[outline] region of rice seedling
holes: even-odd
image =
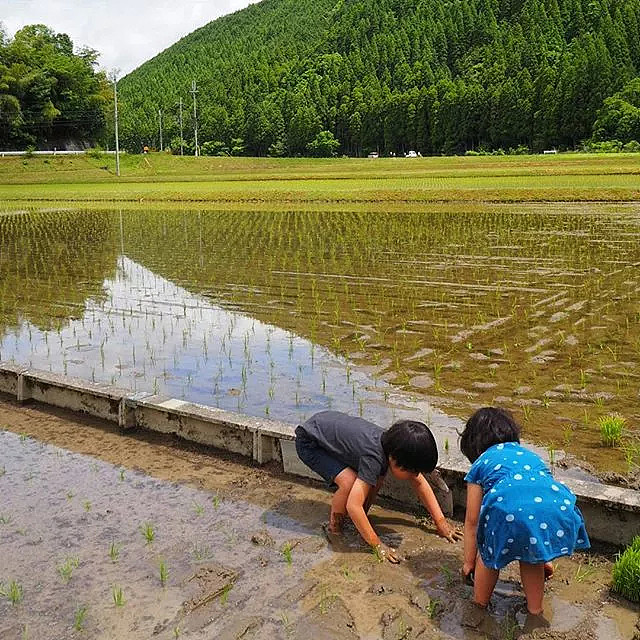
[[[161,586],[165,588],[168,578],[169,574],[167,566],[165,561],[161,560],[159,564],[159,578]]]
[[[72,557],[67,557],[63,563],[57,566],[57,571],[63,583],[68,583],[71,579],[74,569],[79,566],[79,559],[76,555]]]
[[[191,553],[193,557],[196,562],[200,562],[208,560],[212,558],[214,554],[209,546],[202,544],[196,542],[193,547]]]
[[[446,585],[448,588],[452,587],[455,582],[454,573],[452,569],[445,565],[440,566],[440,570],[443,575],[445,579]]]
[[[286,542],[282,548],[281,553],[286,563],[290,566],[292,565],[292,547],[290,543]]]
[[[12,519],[13,518],[9,515],[4,514],[0,514],[0,525],[7,525],[11,523]]]
[[[222,590],[220,596],[220,602],[223,606],[227,603],[231,589],[233,588],[233,583],[228,583]]]
[[[215,493],[212,497],[211,499],[213,506],[216,511],[219,507],[222,499],[218,493]]]
[[[609,414],[609,415],[601,417],[598,422],[602,442],[605,446],[614,447],[620,443],[623,433],[624,428],[627,420],[622,416],[617,414]]]
[[[439,599],[435,598],[430,598],[429,602],[427,606],[427,614],[430,619],[434,619],[438,614],[441,608],[441,603]]]
[[[154,541],[155,537],[155,532],[153,524],[146,522],[141,527],[141,532],[145,540],[147,545],[149,545]]]
[[[90,512],[92,508],[92,505],[90,501],[89,500],[85,500],[83,503],[83,507],[85,511],[86,512]]]
[[[73,630],[77,631],[82,631],[84,628],[86,620],[88,610],[88,606],[81,606],[76,609],[74,616]]]
[[[556,450],[553,444],[553,443],[548,446],[547,450],[550,467],[555,465],[556,455]]]
[[[15,580],[13,580],[6,586],[2,583],[0,583],[0,596],[6,597],[10,601],[13,606],[18,605],[23,599],[24,595],[22,585]]]
[[[205,512],[204,506],[194,500],[193,503],[193,507],[195,512],[197,516],[202,516]]]
[[[115,606],[118,607],[124,606],[125,602],[126,602],[124,596],[123,589],[119,586],[114,584],[112,587],[112,598]]]
[[[632,602],[640,602],[640,536],[636,536],[632,542],[623,553],[618,554],[616,561],[613,568],[613,591],[621,595]]]
[[[112,562],[112,563],[116,563],[119,558],[121,547],[121,545],[115,542],[111,542],[109,549],[108,554]]]
[[[591,563],[590,558],[584,566],[581,562],[577,569],[574,577],[575,581],[581,583],[590,577],[595,573],[596,569]]]

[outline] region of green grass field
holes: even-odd
[[[640,200],[640,154],[477,157],[453,157],[406,159],[302,159],[177,157],[166,154],[122,156],[121,178],[115,177],[115,158],[104,154],[99,156],[69,156],[18,158],[0,158],[0,201],[198,202],[311,203],[529,202],[587,202],[600,201],[619,202]]]

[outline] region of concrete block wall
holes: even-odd
[[[256,418],[146,392],[133,393],[127,390],[33,369],[13,363],[0,363],[0,392],[16,398],[18,402],[33,401],[82,413],[118,424],[123,429],[140,428],[176,435],[186,440],[241,455],[257,464],[279,463],[286,474],[320,479],[299,461],[295,449],[295,425],[272,420]],[[567,477],[560,471],[554,474],[557,480],[566,483],[576,494],[592,539],[619,545],[628,544],[640,531],[640,492]],[[465,493],[464,478],[468,465],[461,457],[449,453],[441,441],[439,471],[428,478],[445,512],[450,513],[454,506],[464,507]],[[418,506],[418,502],[408,485],[388,478],[380,494],[411,508]]]

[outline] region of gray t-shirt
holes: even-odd
[[[387,473],[388,461],[381,444],[381,436],[384,430],[377,425],[366,420],[336,411],[323,411],[312,416],[301,426],[304,431],[332,456],[357,471],[358,477],[371,486],[375,486],[379,478]]]

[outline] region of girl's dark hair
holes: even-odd
[[[393,456],[396,464],[401,468],[414,473],[430,473],[436,467],[438,459],[438,452],[436,443],[433,435],[425,423],[409,420],[396,421],[381,437],[381,443],[386,456]]]
[[[520,428],[510,412],[506,409],[491,407],[486,407],[478,410],[468,419],[460,440],[460,448],[463,454],[473,463],[482,453],[495,444],[510,442],[520,442]]]

